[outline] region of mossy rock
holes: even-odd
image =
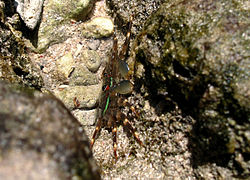
[[[131,69],[134,69],[136,83],[142,93],[146,91],[145,95],[151,96],[164,95],[166,99],[170,98],[177,103],[184,113],[190,114],[198,120],[193,132],[195,145],[191,145],[194,149],[194,156],[195,162],[199,164],[207,161],[230,166],[230,162],[233,160],[236,153],[243,154],[243,160],[248,153],[249,142],[244,137],[240,138],[241,134],[246,133],[249,128],[250,101],[249,64],[249,41],[246,36],[249,33],[247,3],[246,1],[228,1],[228,0],[208,2],[198,0],[185,2],[187,1],[175,0],[164,3],[158,11],[154,13],[146,23],[144,29],[138,36],[135,42],[131,58],[136,60],[135,64],[130,64]],[[250,172],[248,168],[241,166],[241,171],[243,176]],[[234,125],[229,124],[234,121]]]

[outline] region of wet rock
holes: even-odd
[[[246,139],[242,137],[249,128],[250,101],[249,70],[249,53],[247,45],[247,36],[249,29],[247,23],[248,16],[246,14],[246,2],[237,1],[237,3],[233,3],[232,1],[206,2],[198,0],[190,2],[178,1],[165,2],[160,9],[146,22],[144,29],[137,38],[134,48],[133,56],[130,60],[136,59],[135,70],[137,78],[135,84],[141,87],[140,92],[148,91],[149,96],[162,95],[166,98],[170,98],[178,104],[184,112],[190,114],[198,120],[193,131],[194,138],[190,144],[193,149],[194,164],[198,165],[208,162],[215,162],[219,165],[227,167],[234,168],[234,174],[246,177],[249,173],[249,166],[242,165],[238,170],[238,165],[234,163],[237,152],[242,153],[242,160],[247,159],[248,149],[249,144]],[[233,120],[236,124],[229,125]],[[129,67],[134,68],[133,63]]]
[[[37,24],[41,17],[41,14],[44,0],[15,0],[16,6],[17,6],[16,9],[22,19],[26,25],[28,27],[33,30]]]
[[[111,19],[104,17],[96,17],[87,22],[82,25],[82,32],[83,36],[90,38],[98,38],[107,37],[111,36],[114,30],[114,25]]]
[[[46,95],[36,91],[18,86],[7,84],[1,81],[0,84],[0,135],[0,155],[1,159],[0,164],[0,179],[20,178],[45,179],[70,179],[74,178],[83,179],[100,179],[99,175],[90,150],[88,140],[82,128],[77,121],[65,107],[61,102],[51,95]]]

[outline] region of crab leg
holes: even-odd
[[[116,75],[117,77],[118,66],[117,68],[117,63],[116,63],[118,55],[118,41],[116,36],[114,32],[114,39],[113,46],[113,50],[111,62],[111,69],[112,67],[111,72],[111,77],[115,78]]]
[[[137,141],[142,147],[143,145],[143,144],[139,137],[139,135],[136,131],[132,126],[128,119],[126,117],[125,120],[123,122],[124,126],[126,126],[131,132]]]
[[[102,123],[103,118],[101,116],[98,120],[96,127],[91,140],[90,146],[91,150],[93,146],[94,145],[96,136],[99,131],[100,131]]]
[[[115,159],[117,160],[117,151],[116,153],[117,149],[117,128],[116,121],[115,117],[111,117],[113,118],[113,127],[112,131],[113,141],[113,147]]]
[[[131,32],[133,17],[134,16],[130,16],[128,28],[128,30],[125,41],[122,47],[122,49],[119,55],[119,59],[122,60],[124,59],[127,53],[130,40]]]
[[[137,118],[139,118],[139,114],[136,110],[135,107],[130,104],[126,98],[123,102],[123,106],[129,106],[129,109],[134,113]]]

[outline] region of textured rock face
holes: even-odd
[[[145,22],[150,16],[154,11],[156,11],[165,0],[129,0],[131,1],[125,0],[106,0],[107,4],[110,8],[112,13],[116,15],[116,20],[115,24],[118,24],[121,28],[122,26],[122,30],[125,34],[124,24],[128,21],[130,15],[134,15],[132,34],[137,34],[143,27]]]
[[[1,21],[0,32],[0,78],[8,81],[14,83],[18,83],[22,84],[39,89],[43,86],[43,81],[40,74],[26,54],[25,44],[22,38],[22,32],[20,31],[20,27],[21,23],[18,14],[14,10],[14,4],[8,0],[4,2],[0,1],[0,16]]]
[[[48,48],[48,46],[64,41],[69,37],[70,37],[70,31],[68,25],[69,24],[71,19],[78,20],[85,20],[90,11],[92,10],[94,2],[93,0],[89,0],[67,1],[56,1],[53,0],[49,1],[44,1],[43,17],[41,21],[41,22],[38,33],[38,39],[36,44],[34,43],[39,51],[43,51]]]
[[[114,30],[114,25],[111,19],[103,17],[97,17],[95,18],[94,18],[88,22],[84,24],[83,23],[82,32],[83,36],[90,38],[92,37],[97,38],[99,38],[108,37],[112,35]]]
[[[142,30],[137,38],[129,60],[137,62],[135,66],[131,63],[130,69],[136,71],[133,93],[126,98],[140,113],[140,117],[130,120],[144,142],[144,147],[139,146],[121,126],[118,127],[118,160],[114,164],[112,130],[105,126],[98,137],[93,149],[94,155],[101,170],[103,179],[130,179],[136,177],[140,179],[211,179],[231,179],[236,175],[248,177],[249,173],[249,124],[246,120],[249,103],[249,78],[247,73],[249,62],[244,58],[249,56],[249,51],[246,47],[249,31],[246,24],[248,20],[249,3],[243,0],[226,1],[182,0],[98,0],[92,10],[93,1],[58,1],[48,0],[44,1],[43,19],[36,32],[30,32],[42,54],[28,51],[32,61],[28,61],[24,58],[26,49],[21,41],[20,22],[12,0],[0,1],[0,77],[31,86],[48,90],[56,95],[84,126],[79,127],[62,106],[45,95],[41,95],[31,92],[25,97],[13,86],[0,96],[0,108],[5,112],[0,116],[9,120],[0,121],[0,128],[5,126],[8,131],[0,129],[2,133],[0,147],[10,147],[1,155],[0,179],[6,179],[6,171],[13,176],[22,173],[23,177],[38,179],[40,174],[42,179],[62,179],[70,177],[86,177],[82,173],[85,165],[74,163],[75,159],[82,159],[81,152],[88,151],[88,146],[81,148],[82,142],[77,138],[83,127],[90,139],[95,128],[96,110],[99,92],[101,92],[101,74],[112,47],[112,37],[98,38],[111,35],[114,25],[119,47],[124,41],[128,16],[134,15],[131,40],[131,46],[136,35]],[[32,62],[39,69],[45,85],[40,84],[33,71]],[[85,11],[78,11],[77,2],[91,2]],[[104,18],[109,26],[98,26]],[[107,11],[114,15],[114,22],[109,15]],[[15,92],[9,99],[8,91]],[[84,22],[87,13],[90,21]],[[81,155],[71,156],[71,151]],[[120,109],[125,111],[129,108],[125,106]],[[36,120],[29,120],[29,115]],[[12,147],[6,142],[13,142]],[[22,166],[22,172],[17,170]],[[110,10],[105,6],[106,1]]]
[[[75,177],[86,179],[98,179],[100,178],[89,148],[88,139],[77,121],[65,107],[63,104],[50,95],[45,95],[33,90],[7,84],[1,81],[0,84],[0,134],[0,150],[1,154],[0,171],[0,178],[3,179],[15,177],[42,179],[67,179]]]
[[[211,161],[230,166],[232,161],[238,161],[234,157],[238,155],[242,156],[241,167],[238,172],[243,171],[242,176],[249,174],[249,169],[245,165],[244,158],[247,162],[247,154],[249,154],[249,143],[244,134],[249,132],[250,97],[249,74],[249,52],[247,35],[249,32],[249,28],[247,24],[247,2],[243,1],[198,1],[173,1],[165,3],[146,23],[144,29],[137,39],[133,57],[139,62],[135,65],[138,83],[143,82],[143,84],[151,94],[161,94],[166,96],[177,102],[180,107],[186,112],[191,114],[198,120],[193,133],[197,136],[193,143],[195,162],[199,164],[203,161]],[[215,158],[220,156],[220,160]],[[234,163],[234,167],[239,166]]]
[[[33,30],[36,26],[41,17],[41,14],[44,0],[15,0],[16,8],[17,11],[22,19],[26,25],[28,27]]]

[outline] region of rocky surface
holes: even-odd
[[[71,36],[72,36],[70,26],[68,25],[72,22],[69,20],[74,20],[81,21],[86,19],[88,14],[92,11],[94,1],[92,0],[74,1],[61,1],[53,0],[44,2],[43,15],[40,26],[37,32],[36,42],[34,39],[30,39],[35,47],[36,47],[37,51],[43,51],[51,45],[54,44],[65,41],[65,40]]]
[[[82,32],[83,36],[84,36],[88,38],[100,38],[107,37],[111,36],[114,30],[114,25],[111,19],[104,17],[95,17],[88,22],[84,23],[82,27]]]
[[[12,1],[7,1],[4,3],[0,0],[0,12],[1,17],[0,28],[0,60],[1,58],[0,65],[0,78],[13,83],[17,83],[32,87],[39,89],[43,86],[43,81],[39,73],[39,69],[35,68],[34,64],[27,55],[25,44],[25,41],[22,39],[21,24],[18,14],[13,9],[14,5]]]
[[[149,18],[152,13],[156,11],[165,0],[133,0],[129,1],[125,0],[107,0],[107,4],[110,9],[110,13],[114,15],[116,17],[115,22],[115,24],[117,24],[119,29],[124,33],[126,33],[126,28],[125,30],[124,26],[128,20],[130,15],[133,15],[134,18],[133,23],[132,33],[136,35],[143,28],[145,21]]]
[[[0,142],[0,155],[1,159],[0,164],[0,179],[14,179],[15,177],[20,179],[70,179],[74,178],[87,179],[100,179],[97,167],[94,162],[89,146],[88,139],[83,130],[77,121],[65,107],[61,102],[57,100],[54,96],[46,94],[27,88],[23,88],[22,86],[12,85],[0,81]]]
[[[17,11],[21,18],[23,20],[27,27],[33,30],[36,26],[40,20],[41,19],[43,4],[44,0],[15,0],[16,11]]]
[[[112,32],[115,25],[119,48],[124,41],[124,35],[126,31],[126,23],[130,15],[134,14],[130,56],[128,60],[134,83],[134,92],[128,97],[128,101],[140,112],[139,118],[130,120],[146,146],[139,146],[123,126],[118,126],[118,161],[113,158],[112,136],[111,129],[104,127],[96,140],[93,150],[94,156],[101,170],[102,179],[121,178],[131,179],[135,177],[141,179],[145,178],[168,179],[231,179],[235,177],[249,177],[249,119],[248,115],[249,109],[248,57],[247,42],[248,32],[247,19],[248,3],[242,0],[232,1],[184,1],[178,0],[165,2],[158,0],[149,1],[101,0],[89,6],[87,15],[77,17],[69,10],[77,5],[65,5],[49,6],[55,1],[45,1],[42,23],[37,36],[32,36],[31,40],[38,48],[29,46],[29,56],[36,69],[41,69],[40,73],[44,82],[43,91],[49,91],[61,99],[82,124],[90,139],[95,127],[96,109],[101,88],[101,75],[112,46]],[[109,22],[107,28],[98,24],[91,24],[90,28],[85,28],[97,18],[103,18]],[[102,35],[107,29],[111,30],[106,36]],[[107,11],[115,17],[113,22]]]
[[[135,66],[138,85],[142,87],[139,91],[146,91],[150,96],[160,94],[164,97],[174,100],[185,113],[193,116],[196,120],[189,142],[190,150],[192,151],[193,165],[195,167],[208,163],[214,162],[218,165],[233,169],[234,174],[244,177],[248,177],[250,172],[249,165],[249,125],[250,104],[249,63],[248,33],[249,33],[247,9],[249,10],[249,4],[244,1],[214,1],[208,2],[198,1],[186,2],[177,0],[163,4],[159,10],[147,21],[143,30],[138,36],[134,48],[134,54],[132,59],[136,59],[137,64]],[[236,159],[240,156],[240,160]]]

